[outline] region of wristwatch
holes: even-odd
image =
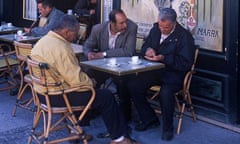
[[[107,54],[108,53],[104,52],[102,53],[105,58],[107,55]]]

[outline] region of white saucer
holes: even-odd
[[[114,64],[108,63],[107,66],[112,67],[119,67],[121,65],[119,64]]]
[[[140,59],[139,61],[135,63],[136,62],[133,63],[132,61],[128,61],[129,64],[134,65],[138,65],[142,63],[142,61]]]

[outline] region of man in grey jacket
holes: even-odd
[[[110,12],[109,17],[109,21],[93,26],[92,30],[90,35],[83,46],[84,54],[88,60],[100,59],[106,57],[114,57],[133,56],[135,52],[136,47],[136,43],[137,25],[126,17],[125,13],[120,9],[115,9]],[[121,92],[124,92],[124,94],[118,94],[124,97],[119,97],[121,101],[125,115],[127,121],[131,120],[130,105],[130,99],[127,93],[126,88],[121,88]],[[99,71],[88,70],[87,72],[89,76],[95,79],[97,83],[97,87],[104,83],[109,77],[109,75],[104,73],[100,73]],[[127,81],[122,80],[124,84]]]
[[[38,27],[40,26],[34,27],[32,29],[32,25],[30,28],[24,28],[24,30],[26,33],[30,33],[35,36],[42,36],[46,34],[52,29],[56,26],[57,22],[61,16],[63,16],[64,13],[61,11],[55,8],[50,0],[37,0],[37,5],[40,15],[40,17],[46,17],[47,19],[47,21],[43,27]]]
[[[126,17],[125,13],[120,9],[115,9],[110,12],[109,17],[109,21],[105,22],[101,24],[98,24],[93,27],[90,35],[86,41],[83,47],[85,57],[89,60],[100,59],[106,57],[114,57],[133,56],[135,52],[136,47],[136,43],[137,25]],[[97,82],[97,85],[100,85],[105,82],[105,80],[110,76],[102,75],[104,74],[99,75],[99,72],[95,72],[91,71],[90,76],[94,77]]]
[[[83,48],[84,48],[84,53],[88,60],[99,59],[99,58],[110,57],[131,56],[134,54],[136,46],[137,25],[126,17],[125,13],[120,9],[113,9],[109,15],[109,21],[105,22],[101,24],[98,24],[93,27],[91,33],[89,37],[86,41]]]

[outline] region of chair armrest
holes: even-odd
[[[95,93],[95,91],[93,87],[91,86],[85,85],[81,85],[79,86],[78,86],[70,88],[64,90],[64,93],[69,93],[75,91],[77,91],[82,90],[79,92],[91,91],[89,92]]]
[[[6,55],[15,55],[17,53],[15,51],[12,51],[4,53]]]
[[[13,55],[17,53],[14,51],[12,51],[11,46],[8,44],[0,44],[0,56],[4,56]]]

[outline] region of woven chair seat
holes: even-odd
[[[9,65],[18,65],[18,61],[12,58],[8,58],[8,61]],[[0,62],[0,68],[5,67],[9,66],[8,65],[5,60],[1,59]]]
[[[15,72],[17,65],[18,67],[18,62],[15,58],[15,51],[13,51],[11,50],[11,46],[7,44],[0,44],[0,78],[0,84],[5,84],[5,85],[0,87],[0,91],[7,90],[9,90],[10,94],[11,95],[15,95],[17,92],[18,86],[18,82],[15,77],[16,71]]]

